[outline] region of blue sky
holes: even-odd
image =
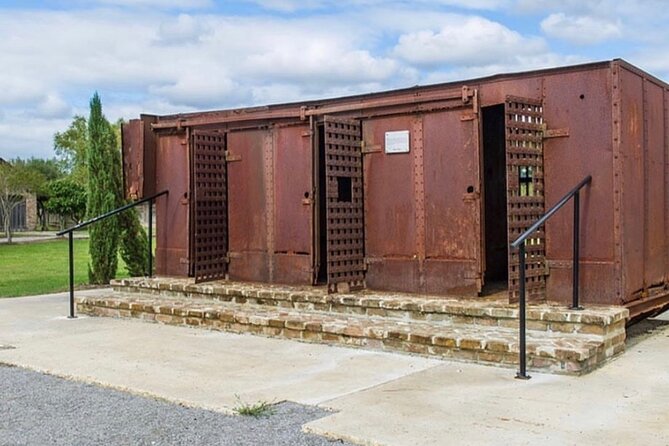
[[[105,113],[111,119],[136,117],[141,113],[165,113],[234,107],[345,95],[462,79],[498,73],[528,70],[621,57],[669,81],[669,6],[665,0],[269,0],[214,1],[210,0],[0,0],[0,126],[0,157],[53,157],[52,139],[54,132],[66,129],[74,114],[87,114],[87,102],[95,90],[101,94]]]

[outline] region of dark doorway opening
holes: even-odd
[[[317,284],[326,284],[328,279],[327,262],[327,205],[326,184],[325,133],[324,124],[320,123],[317,127],[316,159],[317,159],[315,175],[316,179],[316,219],[317,225],[315,233],[316,237],[315,243],[317,244],[316,248],[317,256],[316,272],[315,276]]]
[[[484,182],[485,244],[486,249],[485,256],[486,261],[484,294],[500,291],[506,291],[508,284],[508,251],[506,181],[505,106],[501,104],[482,108],[483,169],[484,173],[483,178]]]

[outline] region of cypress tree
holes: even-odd
[[[102,113],[102,108],[99,96],[96,92],[90,102],[90,114],[88,122],[88,143],[87,158],[88,180],[88,192],[87,213],[90,218],[106,213],[118,207],[119,200],[118,195],[122,188],[122,179],[120,157],[116,143],[116,136],[110,124]],[[89,267],[89,281],[93,284],[107,284],[116,274],[118,258],[118,247],[120,231],[118,217],[114,216],[93,224],[89,229],[90,242],[89,249],[91,260]]]
[[[125,263],[129,275],[134,277],[146,275],[150,275],[152,272],[147,272],[148,264],[148,238],[146,232],[140,223],[139,216],[135,208],[132,208],[118,215],[121,222],[121,247],[120,245],[121,256]]]

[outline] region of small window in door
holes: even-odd
[[[533,172],[533,168],[530,166],[519,166],[519,196],[534,196]]]
[[[338,195],[338,202],[352,202],[352,184],[351,177],[337,177]]]

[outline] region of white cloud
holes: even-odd
[[[273,72],[272,80],[285,80],[290,79],[305,82],[314,82],[332,84],[352,83],[387,80],[398,72],[398,63],[393,60],[385,58],[375,58],[369,52],[361,50],[348,50],[331,45],[314,42],[298,42],[287,47],[278,46],[265,53],[251,55],[244,65],[246,70],[256,75]]]
[[[669,11],[666,0],[563,0],[559,1],[549,0],[515,0],[516,4],[514,9],[521,13],[541,15],[545,17],[552,31],[564,37],[568,41],[579,43],[580,37],[576,34],[583,31],[587,35],[581,39],[585,41],[590,38],[605,40],[616,37],[623,37],[625,43],[636,42],[652,42],[661,43],[667,39],[667,23],[669,23]],[[598,25],[603,29],[596,29]]]
[[[325,6],[326,2],[322,0],[247,0],[250,2],[258,5],[265,9],[286,12],[292,12],[305,9],[318,9]]]
[[[158,28],[156,42],[161,44],[170,45],[175,45],[192,44],[200,42],[206,36],[212,32],[207,25],[202,23],[193,16],[186,14],[181,14],[175,19],[171,17],[162,22]]]
[[[76,10],[2,10],[0,17],[0,51],[4,68],[0,72],[0,131],[1,149],[51,150],[52,132],[66,128],[73,113],[87,114],[88,97],[96,90],[101,94],[106,115],[111,119],[136,117],[141,112],[161,114],[340,96],[442,81],[459,80],[503,72],[542,68],[589,60],[587,49],[570,47],[568,42],[587,37],[589,42],[616,37],[612,28],[599,29],[603,23],[617,26],[621,37],[616,43],[629,50],[609,56],[621,56],[669,74],[667,51],[669,10],[658,0],[443,0],[244,0],[249,14],[226,15],[219,10],[235,10],[233,1],[219,8],[209,0],[73,0]],[[560,55],[548,45],[569,25],[569,32],[580,36],[564,36]],[[526,34],[537,25],[538,17],[544,18],[546,39]],[[600,47],[596,58],[609,57]],[[482,10],[487,18],[476,16]]]
[[[16,11],[0,15],[0,50],[5,68],[0,74],[0,101],[6,114],[0,118],[4,147],[23,147],[36,143],[38,134],[42,141],[34,150],[51,150],[53,132],[65,128],[60,117],[70,118],[73,113],[87,114],[88,97],[96,90],[101,94],[106,115],[112,120],[122,117],[131,118],[142,112],[162,114],[188,110],[234,107],[270,101],[280,102],[361,92],[403,83],[415,77],[415,72],[401,63],[360,46],[372,33],[361,26],[355,31],[346,31],[349,25],[336,19],[319,17],[293,20],[268,17],[231,17],[211,15],[170,15],[148,10],[140,14],[131,11],[106,9],[81,11]],[[20,120],[10,120],[8,116],[21,116]]]
[[[495,62],[513,60],[520,56],[525,56],[539,54],[545,52],[547,48],[542,39],[533,37],[526,37],[498,23],[479,17],[455,17],[438,31],[426,30],[409,33],[401,36],[393,52],[397,56],[411,63],[431,67],[447,64],[484,65]]]
[[[247,2],[256,4],[266,9],[284,12],[294,12],[302,10],[309,10],[331,8],[363,8],[377,6],[392,10],[392,9],[409,7],[414,8],[428,8],[432,9],[445,6],[456,7],[465,9],[486,10],[494,10],[499,9],[510,4],[512,0],[341,0],[337,1],[329,0],[246,0]]]
[[[508,63],[494,63],[477,66],[463,66],[441,71],[434,71],[425,76],[424,80],[425,84],[457,81],[490,76],[500,74],[520,72],[550,68],[577,64],[589,61],[583,57],[575,56],[564,56],[552,53],[548,53],[532,56],[520,56]]]
[[[193,71],[186,74],[171,84],[160,86],[149,86],[149,92],[165,99],[171,104],[205,108],[211,107],[216,104],[239,104],[248,103],[250,96],[247,92],[223,73],[208,73],[204,71]]]
[[[62,98],[58,94],[50,93],[36,106],[36,116],[43,118],[67,118],[71,116],[72,112],[72,107]]]
[[[52,143],[54,132],[65,130],[71,121],[71,118],[65,119],[53,119],[33,118],[27,117],[22,114],[7,113],[0,121],[0,140],[4,142],[0,151],[0,158],[9,159],[18,157],[25,158],[32,156],[50,158],[54,156]]]
[[[597,44],[609,40],[621,37],[622,33],[620,20],[614,23],[606,20],[588,16],[569,16],[562,13],[556,13],[550,15],[541,22],[541,28],[548,36],[565,40],[577,44],[582,45]]]
[[[94,3],[112,6],[120,6],[136,8],[140,7],[164,9],[178,9],[183,10],[207,8],[212,7],[214,3],[212,0],[88,0],[88,3]]]

